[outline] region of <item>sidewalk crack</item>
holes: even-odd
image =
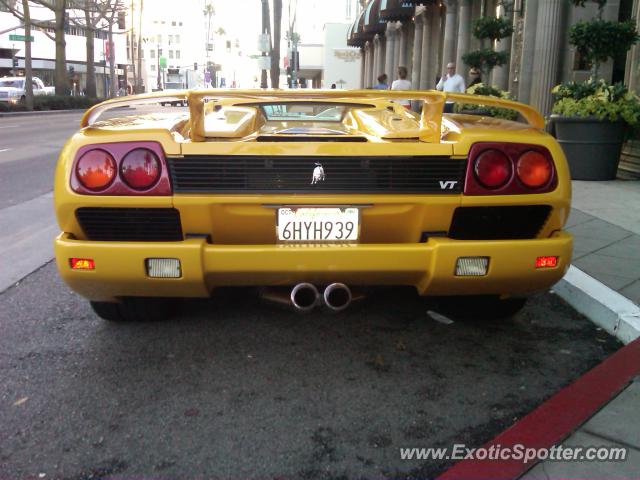
[[[640,453],[640,447],[630,444],[624,441],[619,440],[604,434],[594,432],[587,428],[583,427],[581,430],[589,435],[611,442],[635,451]]]

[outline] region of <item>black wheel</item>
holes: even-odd
[[[26,105],[26,97],[24,94],[22,97],[21,95],[20,102],[19,100],[20,105]]]
[[[148,297],[124,297],[120,303],[112,302],[97,302],[91,301],[90,304],[95,313],[101,318],[105,320],[119,322],[139,322],[162,321],[170,317],[172,312],[171,307],[171,303],[169,299]]]
[[[518,313],[525,306],[527,298],[508,298],[502,299],[497,296],[488,296],[463,296],[441,297],[437,300],[437,310],[447,316],[454,318],[465,320],[472,320],[476,319],[480,320],[503,319],[511,317]]]
[[[166,104],[167,103],[162,102],[160,104],[163,108]]]

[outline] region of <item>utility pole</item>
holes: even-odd
[[[268,35],[270,29],[269,22],[269,11],[268,0],[261,0],[262,4],[262,35]],[[261,74],[261,88],[268,89],[267,76],[267,70],[262,69]],[[266,52],[262,51],[262,57],[266,56]]]

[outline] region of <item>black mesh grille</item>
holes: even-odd
[[[546,205],[534,205],[529,206],[479,207],[460,207],[455,210],[448,236],[454,239],[467,240],[529,239],[535,238],[544,225],[552,208]]]
[[[76,217],[88,240],[107,241],[179,241],[183,239],[179,212],[172,208],[106,208],[84,207],[76,210]]]
[[[460,193],[463,187],[466,160],[456,160],[441,156],[363,157],[354,156],[350,157],[294,157],[238,156],[232,157],[210,156],[190,156],[182,158],[169,158],[168,162],[175,193],[215,192],[226,193],[248,192],[257,193],[276,192],[289,193]],[[316,163],[320,163],[324,171],[324,180],[311,184]]]

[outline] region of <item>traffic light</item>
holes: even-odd
[[[194,62],[194,70],[198,70],[198,63],[196,62]]]
[[[18,59],[19,58],[14,57],[13,56],[12,61],[13,68],[17,68],[19,64]]]

